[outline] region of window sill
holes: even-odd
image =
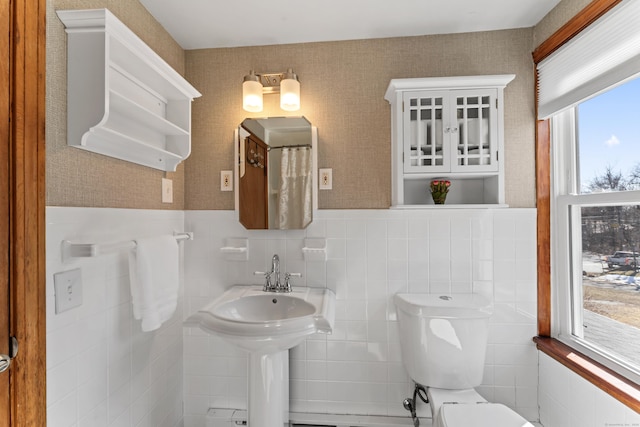
[[[537,336],[533,338],[538,350],[544,353],[571,370],[635,411],[640,412],[640,385],[639,385],[620,375],[592,359],[561,342],[553,338]]]

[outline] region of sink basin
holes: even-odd
[[[305,337],[314,333],[332,333],[335,314],[335,295],[330,289],[298,287],[290,293],[280,293],[264,292],[261,286],[247,286],[237,285],[229,289],[202,309],[185,320],[185,326],[197,326],[205,331],[218,336],[239,347],[252,352],[273,353],[289,349],[303,341]]]
[[[264,322],[293,319],[311,315],[315,313],[316,309],[312,304],[299,298],[286,295],[270,295],[265,293],[258,295],[248,295],[238,299],[222,303],[212,308],[213,315],[217,317],[229,320],[252,322]]]

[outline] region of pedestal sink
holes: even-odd
[[[248,383],[248,427],[280,427],[288,422],[288,350],[302,342],[309,335],[316,333],[332,333],[335,316],[335,295],[330,289],[298,287],[289,293],[264,292],[261,286],[246,286],[238,285],[229,289],[209,304],[186,319],[185,326],[196,326],[233,344],[250,352]]]

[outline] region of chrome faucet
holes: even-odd
[[[260,274],[265,276],[265,282],[263,287],[263,291],[268,292],[291,292],[292,288],[290,282],[290,277],[302,277],[301,273],[284,273],[284,283],[281,283],[280,270],[280,262],[278,254],[273,254],[272,261],[271,271],[265,272],[257,271],[253,273],[256,275]]]

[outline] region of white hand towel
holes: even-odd
[[[159,328],[161,324],[170,318],[175,311],[177,304],[179,284],[179,249],[177,240],[171,235],[137,239],[135,248],[130,251],[129,256],[130,285],[132,298],[134,318],[142,320],[141,327],[143,331],[151,331]]]

